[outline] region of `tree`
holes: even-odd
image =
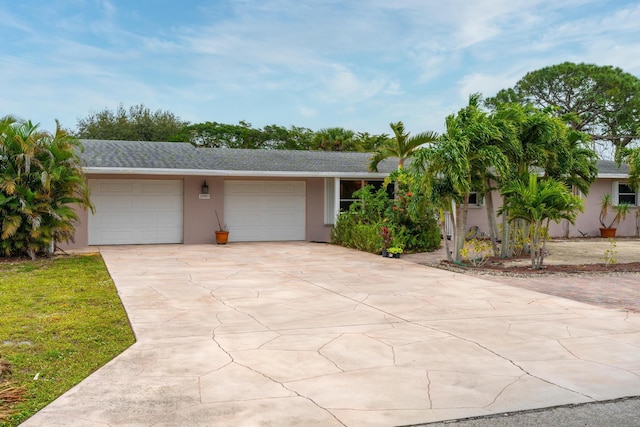
[[[23,121],[7,116],[0,120],[0,252],[6,256],[16,256],[26,254],[35,259],[37,253],[50,251],[57,242],[72,240],[75,230],[74,223],[78,218],[73,205],[92,209],[78,154],[81,145],[78,140],[67,134],[56,121],[56,134],[41,131],[29,121]]]
[[[429,188],[443,188],[448,190],[444,194],[454,202],[453,218],[454,228],[454,259],[459,262],[466,235],[467,215],[471,191],[485,192],[488,179],[494,174],[504,177],[509,172],[507,158],[497,143],[501,138],[500,131],[488,114],[480,110],[480,95],[474,94],[469,97],[469,104],[455,115],[451,115],[446,118],[446,131],[434,145],[420,149],[416,155],[416,168],[422,168],[425,186]],[[437,181],[444,181],[441,186]]]
[[[75,135],[79,138],[92,139],[147,141],[175,141],[178,134],[188,123],[182,120],[171,112],[159,110],[153,112],[142,104],[132,106],[127,111],[121,103],[115,112],[108,109],[90,113],[87,117],[78,119]]]
[[[353,131],[338,127],[328,128],[316,132],[312,139],[312,149],[316,150],[331,151],[350,151],[363,152],[364,148],[359,140],[355,138],[355,134]]]
[[[616,67],[590,64],[566,62],[527,73],[513,88],[500,91],[494,98],[487,99],[487,103],[495,108],[500,104],[514,102],[532,105],[541,109],[551,107],[557,116],[570,123],[573,129],[589,134],[594,141],[608,141],[613,144],[617,160],[620,150],[639,138],[640,130],[640,79]]]
[[[428,143],[435,142],[439,136],[436,132],[428,131],[412,136],[405,130],[403,122],[399,121],[398,123],[389,123],[395,137],[388,139],[378,146],[370,160],[368,168],[372,171],[377,171],[377,167],[382,160],[389,158],[398,158],[398,169],[403,169],[405,165],[406,160],[412,156],[418,148]]]
[[[559,222],[562,218],[574,223],[578,211],[583,211],[582,198],[572,195],[570,189],[564,184],[551,178],[539,179],[535,174],[529,174],[522,178],[513,180],[506,184],[501,191],[505,201],[499,213],[509,216],[509,220],[522,219],[529,223],[528,236],[531,242],[531,261],[533,270],[542,268],[549,225],[550,221]],[[528,183],[525,181],[528,176]]]
[[[549,109],[541,110],[529,105],[512,104],[499,104],[494,114],[503,123],[502,127],[512,133],[518,145],[511,145],[512,149],[503,151],[507,154],[511,170],[501,177],[502,182],[507,182],[535,170],[541,174],[555,179],[568,185],[574,185],[586,195],[597,174],[596,162],[597,154],[587,146],[588,136],[571,128],[559,117],[555,117]],[[501,256],[508,257],[513,254],[513,241],[515,236],[507,219],[509,215],[503,215],[502,240]],[[525,225],[520,223],[521,232]]]

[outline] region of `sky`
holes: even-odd
[[[388,123],[402,121],[409,132],[443,131],[445,117],[463,108],[472,92],[492,97],[500,89],[511,87],[528,72],[567,61],[616,66],[640,77],[640,0],[611,0],[143,0],[0,0],[0,116],[11,114],[40,124],[42,129],[54,131],[56,118],[65,129],[75,130],[78,120],[99,111],[142,104],[152,110],[168,111],[191,123],[211,121],[236,124],[243,119],[258,128],[270,124],[305,127],[315,130],[338,127],[374,134],[392,133]]]

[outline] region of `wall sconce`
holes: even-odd
[[[198,197],[198,198],[202,200],[206,200],[210,199],[209,188],[207,184],[206,179],[201,186],[201,191]]]

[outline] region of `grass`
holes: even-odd
[[[91,254],[32,261],[0,262],[0,359],[9,362],[12,374],[5,372],[0,378],[0,394],[4,388],[13,397],[22,395],[20,399],[0,399],[0,427],[14,426],[28,418],[134,343],[134,337],[127,317],[112,281],[100,256],[96,254]]]

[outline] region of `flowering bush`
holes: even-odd
[[[369,185],[353,194],[358,200],[350,206],[349,211],[341,213],[332,233],[332,242],[341,245],[375,253],[390,247],[401,247],[406,252],[416,252],[431,251],[440,247],[440,232],[432,210],[428,205],[426,198],[420,192],[408,172],[403,170],[395,172],[385,181],[385,185],[376,191]],[[395,189],[394,198],[390,200],[386,185],[393,185]]]

